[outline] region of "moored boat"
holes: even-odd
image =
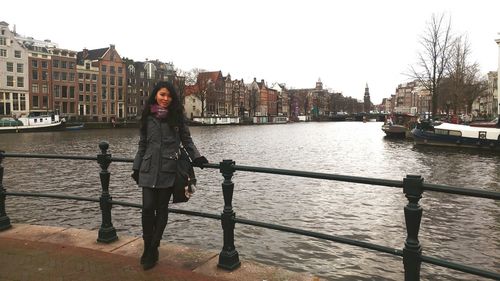
[[[448,123],[432,123],[425,121],[420,123],[411,131],[414,139],[414,143],[418,145],[450,146],[455,147],[464,147],[478,149],[488,149],[498,151],[500,151],[500,128],[477,127]]]
[[[0,118],[0,133],[32,132],[41,131],[47,131],[60,130],[64,128],[64,119],[61,119],[59,115],[52,113],[48,113],[50,114],[38,115],[31,114],[27,116],[16,117]]]
[[[402,138],[411,137],[411,133],[410,131],[414,126],[416,122],[416,116],[409,114],[391,114],[386,116],[386,119],[381,129],[384,131],[387,137]]]

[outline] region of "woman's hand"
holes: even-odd
[[[203,156],[201,156],[199,157],[194,159],[193,161],[193,165],[201,168],[202,169],[203,169],[203,165],[209,163],[207,159]]]
[[[136,183],[137,185],[139,181],[139,170],[133,170],[133,174],[132,172],[131,176],[134,180]]]

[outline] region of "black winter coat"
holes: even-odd
[[[177,169],[177,160],[179,156],[179,152],[180,142],[184,146],[192,160],[201,156],[192,140],[188,126],[185,124],[180,127],[170,127],[167,122],[162,122],[156,118],[150,115],[147,122],[147,134],[141,133],[137,153],[134,160],[133,166],[133,170],[139,170],[139,181],[138,185],[141,187],[160,188],[168,188],[174,185]]]

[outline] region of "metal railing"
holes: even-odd
[[[403,258],[405,280],[420,280],[420,269],[423,262],[491,279],[500,280],[500,274],[434,257],[422,255],[422,248],[418,238],[423,209],[418,205],[424,191],[432,191],[487,199],[500,200],[500,193],[491,191],[432,184],[426,184],[421,176],[415,175],[408,175],[401,181],[311,172],[236,165],[233,160],[224,160],[218,164],[205,164],[202,168],[210,168],[219,169],[224,179],[222,186],[224,205],[221,215],[170,208],[170,212],[181,214],[221,220],[223,235],[223,246],[219,256],[218,266],[227,270],[234,270],[240,266],[239,254],[234,245],[234,228],[236,223],[266,228],[355,246],[389,254]],[[405,222],[407,235],[402,250],[352,239],[280,225],[250,220],[236,218],[232,205],[234,186],[232,178],[235,171],[241,171],[301,177],[391,187],[402,188],[408,202],[404,209]],[[143,207],[139,204],[113,200],[109,192],[110,173],[107,169],[112,162],[134,162],[131,158],[112,158],[111,154],[107,153],[109,146],[107,142],[100,142],[99,147],[102,152],[95,157],[85,156],[40,154],[8,153],[0,150],[0,231],[11,227],[10,220],[5,209],[5,201],[7,196],[41,197],[84,201],[99,202],[102,216],[102,222],[98,232],[97,242],[109,243],[119,239],[112,224],[111,211],[113,205],[118,205],[139,208]],[[7,157],[20,158],[31,158],[85,160],[97,161],[101,169],[99,174],[102,189],[100,198],[92,198],[59,194],[15,192],[7,192],[3,185],[3,179],[4,169],[2,165],[2,160]]]

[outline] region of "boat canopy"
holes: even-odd
[[[4,119],[0,119],[0,127],[8,127],[23,126],[23,123],[19,120],[12,119],[8,119],[2,118]]]

